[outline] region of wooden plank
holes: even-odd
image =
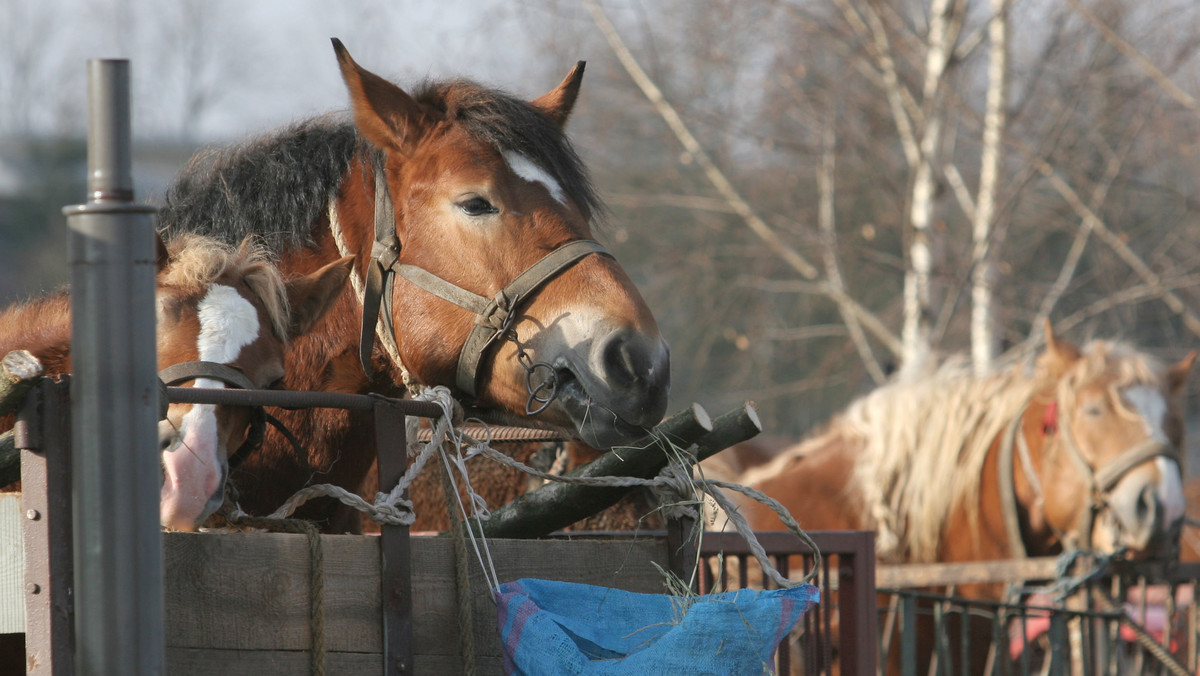
[[[309,626],[309,555],[307,539],[304,535],[267,533],[164,533],[167,645],[173,647],[254,650],[308,650],[311,644]],[[323,535],[325,582],[326,647],[331,651],[358,652],[380,652],[382,647],[379,608],[379,553],[377,539],[364,536]]]
[[[21,516],[21,495],[17,493],[0,493],[0,633],[23,633],[25,629],[25,600],[24,557]]]
[[[1047,580],[1057,577],[1058,557],[1041,557],[1019,560],[983,561],[964,563],[941,563],[880,565],[876,567],[876,586],[880,588],[906,588],[937,587],[954,585],[999,583],[1022,580]]]
[[[309,656],[307,651],[232,650],[199,649],[193,648],[169,648],[167,652],[167,674],[185,676],[287,676],[310,673]],[[382,672],[382,653],[328,652],[326,662],[326,673],[331,675],[344,674],[378,674]]]
[[[283,660],[278,667],[265,663],[248,671],[219,669],[194,672],[224,676],[245,673],[260,676],[298,673],[306,668],[309,645],[308,551],[305,536],[290,534],[227,533],[165,534],[168,661],[182,670],[203,652],[236,653],[257,666],[260,653],[269,653]],[[532,577],[595,584],[646,593],[662,592],[663,578],[650,562],[666,565],[666,549],[661,538],[611,541],[583,540],[491,540],[487,541],[501,581]],[[382,648],[379,590],[379,537],[370,536],[324,536],[326,639],[331,661],[353,653],[374,655],[376,671],[344,671],[331,667],[330,673],[379,673]],[[460,669],[453,542],[446,538],[416,537],[412,539],[415,648],[414,673],[454,673]],[[501,673],[502,663],[495,606],[477,560],[468,561],[476,620],[475,647],[482,673]]]

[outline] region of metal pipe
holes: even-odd
[[[89,60],[88,65],[89,116],[88,203],[64,208],[68,220],[72,294],[72,411],[74,487],[75,598],[76,612],[76,674],[162,674],[165,670],[163,565],[159,520],[160,466],[156,447],[157,398],[155,320],[155,209],[132,203],[129,62],[124,60]]]
[[[439,419],[443,414],[442,408],[434,402],[386,398],[378,395],[366,395],[332,392],[276,390],[247,390],[227,388],[170,387],[166,387],[168,402],[179,403],[254,406],[270,406],[293,409],[324,408],[334,408],[365,411],[374,409],[377,403],[384,401],[398,410],[400,415]]]

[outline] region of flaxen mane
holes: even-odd
[[[877,551],[881,560],[919,562],[935,560],[944,522],[953,510],[964,509],[972,520],[977,517],[979,481],[989,448],[1032,397],[1039,383],[1016,365],[981,377],[974,375],[968,361],[952,357],[928,377],[891,383],[854,402],[834,424],[832,432],[856,440],[860,449],[855,464],[855,481],[877,531]]]
[[[223,277],[242,278],[259,297],[268,315],[277,338],[285,342],[289,334],[290,313],[284,283],[268,252],[256,243],[253,238],[244,239],[239,246],[235,247],[212,238],[184,232],[167,243],[171,263],[159,274],[158,285],[186,292],[200,292]]]

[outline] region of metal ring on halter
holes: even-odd
[[[536,362],[527,367],[526,377],[527,381],[527,388],[530,393],[526,403],[525,410],[527,416],[533,416],[545,410],[554,400],[557,394],[558,384],[557,374],[552,366],[545,362]],[[543,368],[548,372],[548,376],[535,386],[533,379],[535,374],[539,368]],[[540,404],[535,410],[534,406],[535,402]],[[548,391],[548,395],[543,396],[539,395]]]

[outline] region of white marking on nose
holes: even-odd
[[[1163,425],[1168,408],[1165,397],[1159,389],[1151,386],[1142,385],[1128,388],[1124,392],[1124,397],[1142,418],[1149,436],[1160,443],[1166,444],[1170,443]],[[1183,495],[1181,475],[1177,464],[1163,457],[1157,457],[1155,462],[1160,478],[1157,489],[1157,498],[1164,508],[1164,524],[1172,524],[1184,516],[1186,504]]]
[[[1147,434],[1157,441],[1164,443],[1169,443],[1163,424],[1167,411],[1167,403],[1161,391],[1154,387],[1145,385],[1140,385],[1125,389],[1124,396],[1141,417],[1145,425]]]
[[[520,153],[511,150],[503,152],[503,156],[513,171],[520,177],[529,182],[540,183],[547,189],[552,197],[561,204],[566,204],[564,192],[559,184],[549,173]]]
[[[1185,516],[1186,506],[1182,485],[1182,481],[1178,465],[1174,462],[1162,457],[1155,458],[1155,463],[1160,475],[1160,481],[1158,485],[1157,496],[1160,502],[1164,507],[1164,525],[1169,526],[1174,524]]]

